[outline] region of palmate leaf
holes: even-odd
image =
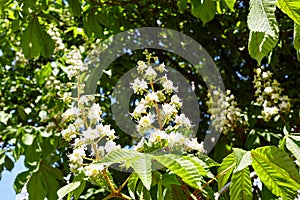
[[[198,189],[201,185],[202,176],[198,173],[198,170],[194,163],[187,159],[182,158],[178,155],[172,154],[168,154],[166,155],[156,156],[152,155],[153,160],[154,159],[170,170],[178,176],[182,178],[182,182],[183,181],[192,187],[196,189]]]
[[[63,180],[63,176],[62,172],[58,169],[50,166],[46,163],[41,161],[38,170],[34,173],[33,173],[28,182],[27,189],[27,190],[29,194],[29,199],[32,200],[37,200],[44,199],[46,196],[48,200],[57,200],[58,196],[57,195],[57,191],[59,187],[58,179],[59,180]]]
[[[276,0],[250,0],[250,11],[248,15],[247,23],[250,30],[249,41],[248,46],[249,54],[260,63],[263,57],[264,57],[276,46],[278,39],[278,25],[275,16],[276,4]]]
[[[106,157],[102,159],[99,163],[109,165],[117,163],[125,163],[126,168],[132,167],[139,177],[147,190],[150,190],[150,188],[152,180],[152,166],[151,159],[149,155],[137,152],[131,150],[121,149],[116,149],[108,153]]]
[[[282,11],[282,12],[286,13],[294,22],[300,25],[300,1],[298,0],[279,0],[277,1],[277,5]]]
[[[260,179],[264,184],[272,193],[285,199],[294,199],[297,193],[296,191],[300,189],[300,176],[292,160],[290,159],[288,154],[282,150],[276,147],[272,146],[265,146],[267,147],[262,147],[251,151],[252,159],[252,165],[257,174]]]
[[[250,176],[250,172],[248,167],[247,167],[242,170],[236,172],[232,175],[230,187],[229,189],[230,199],[239,200],[239,199],[244,200],[252,200],[252,184]]]
[[[28,58],[33,58],[37,56],[42,55],[43,57],[47,57],[51,56],[54,50],[55,44],[53,40],[51,38],[39,23],[38,19],[36,16],[29,24],[27,28],[25,30],[21,38],[21,45],[24,55]]]

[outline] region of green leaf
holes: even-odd
[[[198,158],[194,156],[189,155],[187,156],[183,156],[183,158],[193,163],[197,169],[198,174],[202,175],[203,176],[208,177],[207,172],[201,164],[201,160]]]
[[[9,171],[11,171],[12,170],[14,166],[14,162],[10,159],[10,157],[6,155],[5,160],[5,168]]]
[[[35,173],[33,173],[28,182],[27,188],[29,195],[29,199],[36,200],[44,199],[46,196],[48,200],[57,200],[57,191],[59,187],[58,181],[56,180],[62,180],[63,178],[61,171],[50,166],[44,161],[40,161],[39,166]]]
[[[178,1],[177,2],[178,11],[180,12],[184,12],[187,8],[187,2],[188,4],[187,0],[180,0]]]
[[[38,56],[41,55],[45,57],[48,57],[52,55],[55,45],[53,40],[51,38],[41,26],[39,22],[37,17],[35,17],[29,24],[25,31],[24,32],[21,38],[21,46],[25,56],[30,59]]]
[[[94,12],[90,12],[87,16],[86,20],[84,22],[84,30],[87,36],[91,37],[93,34],[94,33],[96,37],[102,37],[103,35],[103,29],[101,25],[101,18],[102,14],[99,18],[98,16],[99,15]]]
[[[57,191],[58,198],[61,199],[69,193],[70,193],[75,190],[79,187],[80,187],[81,182],[80,181],[76,181],[76,182],[69,183],[69,184],[64,186]]]
[[[40,25],[37,17],[34,17],[33,19],[25,30],[21,38],[21,46],[24,54],[26,58],[33,58],[42,55],[43,57],[47,57],[51,56],[54,50],[55,44],[54,42],[44,29]]]
[[[248,15],[247,23],[250,30],[248,49],[250,54],[252,58],[256,59],[259,64],[264,56],[265,57],[276,45],[278,40],[278,25],[275,16],[276,4],[276,0],[250,0],[250,11]]]
[[[14,188],[16,192],[16,193],[20,193],[23,187],[27,181],[28,177],[29,177],[30,171],[28,170],[29,171],[25,171],[18,174],[14,181]]]
[[[224,0],[229,9],[233,12],[235,11],[234,8],[234,6],[236,2],[236,0]]]
[[[244,153],[240,161],[235,170],[235,171],[239,171],[242,170],[248,166],[250,166],[252,164],[251,153],[249,150],[247,153],[246,151],[245,155]]]
[[[260,32],[254,32],[250,31],[249,43],[248,47],[249,53],[252,58],[256,59],[259,64],[260,64],[262,59],[270,52],[272,51],[272,50],[276,45],[278,40],[278,36],[270,36],[264,33]]]
[[[251,181],[249,168],[243,168],[245,169],[236,172],[232,175],[230,187],[229,189],[230,199],[239,200],[252,200],[253,197],[252,192],[252,183]]]
[[[183,181],[192,187],[196,189],[198,189],[201,185],[202,176],[198,173],[198,170],[194,163],[181,157],[177,155],[172,154],[168,154],[166,155],[156,156],[152,156],[152,158],[156,160],[164,166],[173,172],[178,176],[182,178],[182,182]]]
[[[40,200],[44,199],[47,195],[47,190],[48,189],[44,188],[42,181],[42,175],[39,170],[38,172],[34,173],[33,173],[28,182],[27,186],[27,190],[29,194],[29,199],[32,200]]]
[[[262,147],[251,151],[252,159],[252,165],[257,174],[260,179],[264,184],[272,193],[285,199],[294,199],[297,193],[296,191],[300,188],[300,176],[292,160],[290,159],[288,154],[282,150],[276,147],[272,146],[265,146],[267,147]]]
[[[297,0],[279,0],[277,1],[277,5],[281,10],[281,11],[285,13],[296,23],[300,25],[300,2]]]
[[[136,190],[137,195],[139,198],[137,199],[144,200],[152,200],[149,190],[148,191],[140,181],[139,183]]]
[[[185,200],[189,198],[184,192],[181,187],[176,185],[172,185],[170,190],[169,188],[165,198],[167,200]]]
[[[164,173],[162,177],[162,185],[163,183],[164,187],[169,188],[171,188],[172,185],[175,185],[180,186],[181,185],[179,181],[178,182],[177,177],[176,175],[172,173],[173,174],[168,173]]]
[[[42,85],[51,74],[52,72],[52,68],[49,62],[45,65],[42,68],[36,72],[35,77],[37,81],[38,85]]]
[[[224,159],[221,165],[218,169],[218,174],[221,176],[218,179],[218,186],[219,192],[222,188],[227,182],[233,170],[236,165],[236,161],[233,152],[226,157]]]
[[[40,170],[42,177],[42,183],[47,192],[47,199],[50,200],[57,200],[57,191],[59,187],[59,184],[57,180],[63,180],[63,176],[62,172],[58,169],[54,168],[43,162],[41,162],[40,165]]]
[[[151,158],[146,154],[141,153],[130,150],[121,149],[117,149],[110,152],[107,155],[104,159],[102,159],[100,163],[105,163],[108,165],[116,163],[125,163],[126,168],[127,167],[132,167],[139,177],[146,188],[148,190],[150,190],[151,183],[152,177],[152,167]]]
[[[152,167],[151,158],[146,154],[140,154],[139,156],[138,154],[138,159],[134,159],[131,164],[131,166],[137,174],[141,180],[147,190],[150,190],[152,179]]]
[[[72,12],[74,16],[80,16],[81,14],[81,4],[79,0],[68,0],[68,2],[70,6]]]
[[[294,23],[294,31],[293,38],[294,48],[296,49],[297,55],[297,59],[300,60],[300,31],[299,33],[300,29],[300,25],[296,23]]]
[[[300,162],[300,148],[293,139],[291,139],[288,137],[286,137],[286,148],[294,155],[296,159]]]
[[[201,2],[202,1],[196,0],[191,0],[192,8],[191,12],[193,16],[194,16],[201,19],[204,25],[205,24],[213,19],[216,13],[216,1],[210,0],[205,0]]]
[[[130,161],[131,161],[138,158],[138,156],[136,156],[140,153],[131,150],[121,149],[115,149],[107,154],[100,162],[95,162],[98,163],[105,163],[106,165],[110,165],[116,163],[125,163],[125,166],[130,167]]]
[[[128,190],[130,197],[132,197],[134,200],[135,198],[135,194],[137,183],[139,178],[137,174],[135,173],[131,174],[131,175],[128,181],[127,188],[128,186]]]
[[[300,143],[300,136],[298,135],[290,135],[289,137],[296,141],[299,141]]]
[[[27,115],[23,106],[19,106],[18,104],[17,109],[18,113],[22,121],[26,121],[27,119]]]

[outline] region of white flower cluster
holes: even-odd
[[[61,50],[64,50],[65,48],[65,46],[61,38],[61,35],[57,27],[55,27],[52,23],[49,28],[48,33],[52,39],[53,40],[55,41],[55,49],[54,51],[55,53]]]
[[[180,115],[180,110],[182,106],[182,101],[175,93],[177,90],[172,81],[168,79],[167,75],[160,77],[158,75],[167,71],[164,63],[152,67],[150,64],[151,59],[157,62],[157,57],[152,56],[152,54],[145,51],[147,62],[142,61],[138,61],[137,66],[138,73],[142,75],[142,78],[137,78],[131,83],[131,87],[136,94],[143,95],[139,101],[135,103],[135,107],[131,115],[136,122],[138,131],[143,137],[134,148],[139,151],[147,151],[146,148],[152,149],[169,150],[167,151],[178,149],[186,151],[192,151],[203,152],[203,144],[198,143],[197,138],[192,138],[192,126],[190,121],[182,112]],[[156,89],[157,84],[160,84],[162,89]],[[158,123],[158,127],[154,126]]]
[[[291,108],[289,96],[285,95],[281,96],[283,91],[283,89],[281,88],[279,83],[274,79],[272,79],[272,73],[268,71],[263,72],[263,68],[259,68],[255,69],[255,74],[253,83],[256,90],[255,93],[257,106],[258,105],[263,107],[262,113],[262,117],[265,121],[269,121],[272,117],[273,116],[278,115],[280,112],[287,113],[290,111],[290,106]]]
[[[232,95],[230,90],[227,90],[225,95],[222,91],[218,90],[214,90],[212,95],[209,91],[208,94],[208,99],[210,99],[206,102],[208,107],[208,111],[211,115],[211,121],[212,125],[215,129],[215,130],[223,133],[226,134],[235,130],[235,128],[239,126],[244,124],[244,121],[242,117],[241,110],[238,106],[238,105],[233,94]]]
[[[92,153],[88,156],[94,156],[98,160],[105,156],[109,152],[116,148],[120,148],[120,145],[118,145],[112,140],[116,139],[115,132],[109,125],[104,125],[101,118],[102,112],[100,107],[98,103],[94,103],[89,107],[86,106],[90,104],[90,102],[94,101],[94,96],[90,95],[82,95],[77,102],[78,106],[73,106],[64,112],[62,116],[63,122],[72,121],[67,128],[62,131],[62,135],[66,141],[73,141],[73,152],[69,155],[70,163],[71,170],[74,172],[83,171],[87,176],[94,175],[98,172],[100,173],[103,168],[98,165],[88,164],[83,161],[87,159],[86,150],[90,147]],[[104,143],[104,145],[99,145],[100,143]]]
[[[73,46],[71,50],[66,54],[66,59],[67,57],[66,63],[68,64],[66,73],[67,73],[69,79],[73,79],[71,78],[74,77],[87,70],[87,68],[84,63],[83,63],[81,54],[79,50],[75,47]]]
[[[92,178],[102,174],[104,167],[98,164],[94,164],[89,161],[93,160],[98,161],[115,148],[122,148],[112,140],[116,139],[115,132],[109,125],[104,125],[101,118],[102,112],[100,105],[95,102],[95,97],[92,95],[83,95],[84,84],[79,84],[80,77],[78,77],[77,89],[78,97],[73,99],[73,105],[62,114],[62,119],[63,123],[69,123],[68,125],[61,133],[65,140],[72,143],[73,147],[73,152],[68,155],[70,162],[71,171],[75,173],[82,172],[88,177]],[[70,67],[72,71],[69,78],[75,75],[83,76],[85,69],[83,66],[79,52],[73,49],[69,54],[67,63],[73,65]],[[67,101],[70,97],[63,98]],[[88,149],[90,153],[88,154]]]

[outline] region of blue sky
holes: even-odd
[[[24,165],[24,157],[22,156],[15,164],[15,165],[12,171],[10,172],[6,170],[4,170],[2,174],[2,178],[0,181],[1,200],[15,200],[16,194],[13,188],[14,181],[16,176],[21,172],[26,170],[26,169]]]

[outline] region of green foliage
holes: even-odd
[[[300,24],[300,2],[296,0],[278,0],[277,2],[277,6],[292,19],[295,23]]]
[[[251,151],[252,159],[252,165],[257,174],[260,179],[272,193],[285,199],[294,199],[297,191],[300,186],[300,178],[299,174],[296,169],[294,164],[287,153],[273,146],[269,146],[265,147],[261,147]]]
[[[218,169],[218,174],[221,174],[218,180],[218,184],[219,192],[227,182],[236,164],[236,161],[233,154],[229,154],[226,158],[223,159],[223,161]]]
[[[232,176],[231,181],[232,181],[229,189],[230,191],[230,198],[232,199],[236,199],[249,200],[253,199],[252,190],[252,183],[250,177],[250,173],[249,168],[245,168],[237,172],[235,172]]]
[[[276,4],[276,0],[250,0],[250,9],[247,22],[250,30],[249,43],[248,47],[251,57],[255,58],[260,65],[262,58],[266,56],[276,46],[278,39],[278,27],[275,16]]]
[[[192,0],[191,2],[192,4],[192,8],[191,13],[196,17],[200,18],[203,23],[204,24],[205,24],[212,20],[214,17],[216,13],[216,1],[210,0],[205,0],[201,2],[201,1],[196,0]]]
[[[52,55],[54,48],[54,42],[51,38],[45,31],[40,24],[38,20],[38,18],[34,17],[24,32],[21,39],[21,46],[25,56],[28,58],[34,58],[40,55],[46,57],[48,57]]]
[[[13,169],[15,163],[21,156],[25,156],[24,165],[28,168],[16,177],[14,184],[15,191],[19,193],[25,185],[31,199],[95,199],[116,198],[109,195],[112,189],[105,178],[87,179],[80,175],[71,177],[67,186],[63,178],[71,173],[68,164],[68,156],[72,153],[71,149],[72,145],[62,139],[61,133],[69,124],[60,117],[72,102],[66,96],[72,89],[67,75],[70,58],[66,55],[74,47],[78,48],[83,60],[95,46],[110,36],[132,28],[145,27],[163,27],[178,31],[189,36],[201,44],[215,62],[220,72],[226,88],[231,90],[241,111],[241,118],[246,125],[241,126],[240,122],[228,123],[233,129],[221,135],[215,148],[207,155],[184,154],[180,155],[150,155],[123,149],[112,151],[96,165],[107,166],[107,176],[116,190],[122,189],[121,193],[133,199],[170,199],[209,198],[214,199],[214,193],[220,192],[220,199],[290,199],[294,199],[300,187],[299,166],[300,145],[299,78],[300,38],[299,34],[300,18],[300,4],[298,0],[206,0],[150,1],[143,0],[109,1],[83,1],[79,0],[59,1],[38,0],[14,1],[0,0],[0,45],[0,172]],[[99,103],[103,112],[104,123],[109,124],[116,130],[119,144],[123,147],[131,147],[134,139],[122,131],[115,122],[110,107],[111,95],[115,85],[122,75],[129,71],[142,56],[141,50],[120,56],[107,70],[110,74],[104,73],[97,87],[98,94],[95,101]],[[282,96],[287,95],[291,103],[291,109],[284,114],[280,110],[267,122],[262,119],[265,104],[258,105],[256,101],[253,70],[258,68],[257,63],[273,74],[272,80],[276,79],[282,88]],[[198,140],[202,141],[211,121],[206,104],[207,98],[207,86],[197,72],[197,68],[173,53],[153,49],[154,53],[167,65],[175,69],[194,85],[200,109]],[[253,174],[257,174],[263,185],[262,191],[252,186]],[[134,172],[130,174],[114,169],[113,164],[120,164],[120,169],[129,168]],[[271,95],[278,95],[273,91]]]

